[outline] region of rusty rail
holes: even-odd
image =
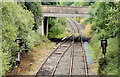
[[[70,19],[75,25],[77,29],[79,34],[80,34],[79,29],[77,25],[73,19]]]
[[[84,50],[82,38],[81,39],[81,47],[82,49],[81,50],[84,54],[83,58],[84,62],[85,73],[85,77],[89,77],[88,73],[88,69],[86,56],[85,50]],[[81,35],[82,37],[82,33],[81,31]]]
[[[66,40],[65,40],[56,47],[48,56],[42,63],[40,66],[39,70],[38,71],[35,76],[36,77],[39,71],[40,69],[41,71],[41,69],[46,62],[53,53],[63,44],[69,39],[72,35]]]
[[[64,55],[73,43],[73,41],[65,50],[62,54],[58,60],[56,65],[54,67],[52,72],[51,77],[53,77],[57,67],[60,61]]]
[[[69,23],[72,30],[73,31],[72,25],[71,25],[69,20],[67,18],[68,23]]]
[[[68,46],[67,47],[63,52],[57,62],[52,71],[51,76],[52,77],[54,76],[56,70],[59,63],[64,55],[71,46],[72,44],[72,48],[70,56],[70,60],[69,73],[69,77],[73,76],[72,75],[73,66],[74,54],[74,38],[75,34],[74,36],[74,31],[71,24],[70,23],[70,21],[68,21],[70,25],[72,29],[73,33],[67,40],[65,40],[56,47],[48,56],[42,63],[39,69],[38,72],[37,72],[35,77],[36,77],[38,73],[39,71],[40,69],[41,71],[41,69],[46,62],[53,53],[63,44],[72,36],[73,36],[73,42],[69,44],[71,45]],[[82,37],[81,39],[81,48],[83,49],[81,49],[84,54],[83,61],[84,59],[84,65],[85,73],[85,77],[89,77],[88,74],[88,70],[86,57],[85,50],[84,52]],[[76,25],[75,22],[71,19],[74,23],[75,24],[77,28],[79,34],[82,35],[81,36],[78,36],[81,37],[83,35],[81,34],[83,33],[79,33],[80,32],[78,27],[77,24]]]
[[[74,36],[73,37],[73,41],[71,53],[70,58],[70,62],[69,73],[69,77],[72,77],[73,63],[74,57]],[[73,30],[73,35],[74,35],[74,31]]]
[[[81,50],[84,54],[83,61],[84,59],[84,63],[85,73],[85,77],[89,77],[88,73],[88,69],[86,57],[85,51],[83,45],[82,37],[82,33],[83,32],[79,31],[79,29],[76,23],[75,22],[75,20],[74,22],[71,18],[71,20],[75,25],[77,27],[78,31],[78,32],[81,36],[80,35],[81,39]],[[72,69],[72,65],[70,69],[71,70],[70,73],[71,76]],[[70,22],[69,21],[69,23],[70,23]],[[72,64],[72,63],[71,62],[71,64]]]
[[[72,75],[73,65],[74,53],[74,44],[73,42],[72,49],[70,59],[70,64],[69,73],[69,77],[73,76]]]

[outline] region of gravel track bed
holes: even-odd
[[[59,50],[58,48],[57,51],[53,54],[52,55],[47,61],[44,66],[43,66],[41,70],[39,70],[38,75],[51,75],[52,71],[60,56],[65,49],[65,48],[71,43],[67,42],[64,44],[60,47],[59,46]],[[66,51],[66,53],[67,53],[67,52]],[[64,57],[63,56],[63,58],[64,58]],[[61,58],[61,60],[62,60],[62,59]],[[65,62],[64,61],[64,63],[65,63]]]
[[[74,55],[73,66],[73,70],[72,75],[85,75],[84,65],[83,56],[84,55],[82,51],[81,53],[81,47],[80,43],[75,43],[74,46]]]
[[[77,77],[75,76],[79,77],[80,74],[82,77],[86,77],[83,75],[85,75],[84,62],[83,57],[84,53],[81,51],[81,47],[80,42],[75,42],[74,45],[74,53],[73,66],[72,75],[76,75],[73,77]],[[60,57],[62,53],[70,43],[71,42],[67,42],[65,43],[60,47],[55,52],[48,60],[42,68],[43,69],[39,71],[38,74],[39,75],[47,75],[47,76],[51,75],[53,69],[55,65]],[[62,74],[62,77],[67,77],[69,74],[70,58],[71,53],[72,49],[72,46],[71,46],[62,58],[58,65],[54,75],[56,75],[53,77],[61,77]],[[71,24],[73,26],[71,27],[69,23],[68,27],[71,31],[72,29],[69,28],[73,28],[73,29],[75,32],[76,34],[78,31],[78,30],[75,25],[73,21],[69,19],[68,20]],[[79,28],[80,31],[82,28],[82,26],[77,24]],[[92,74],[89,68],[88,70],[90,73],[91,74]]]

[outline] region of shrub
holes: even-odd
[[[49,20],[49,24],[51,27],[49,30],[49,36],[47,37],[52,38],[61,38],[66,36],[68,34],[64,34],[66,30],[67,22],[66,18],[60,17],[59,17],[55,19],[51,19]]]
[[[36,33],[32,30],[34,22],[33,14],[27,10],[23,9],[20,5],[17,4],[17,2],[13,2],[5,3],[3,1],[2,6],[2,66],[3,64],[2,72],[4,75],[5,71],[8,71],[6,70],[10,69],[11,65],[10,63],[13,59],[15,55],[17,50],[16,48],[18,45],[15,41],[17,38],[22,39],[25,41],[28,48],[32,48],[34,45],[34,40],[35,42],[34,36],[35,38],[34,33]]]

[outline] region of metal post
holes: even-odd
[[[103,56],[103,64],[106,65],[105,54],[106,56],[106,50],[107,44],[107,40],[101,40],[101,44]],[[104,70],[104,69],[103,68],[103,70]]]
[[[101,44],[103,56],[103,59],[105,57],[107,44],[107,40],[101,40]]]
[[[16,39],[17,44],[19,44],[19,51],[18,49],[18,45],[17,47],[18,57],[16,62],[17,66],[17,72],[19,75],[20,69],[20,54],[21,46],[23,42],[22,43],[22,39]]]
[[[19,75],[20,69],[20,52],[18,52],[18,58],[17,62],[18,60],[17,71]]]

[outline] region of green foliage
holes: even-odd
[[[89,6],[93,3],[89,2],[63,2],[63,5],[66,6]]]
[[[35,32],[38,28],[38,26],[41,26],[41,22],[42,18],[40,17],[42,17],[42,13],[41,4],[40,2],[27,2],[23,5],[25,5],[24,9],[26,6],[27,10],[29,10],[33,13],[35,22],[34,25],[33,30],[35,30]]]
[[[93,53],[94,49],[90,46],[90,44],[85,45],[87,46],[89,51],[90,51],[90,56],[93,57],[91,58],[95,60],[94,54]]]
[[[65,36],[64,33],[66,29],[64,28],[67,26],[67,22],[66,18],[60,17],[59,17],[55,19],[50,18],[52,19],[49,19],[49,24],[51,27],[49,31],[49,36],[47,37],[52,38],[61,38]]]
[[[109,38],[108,41],[108,45],[107,52],[109,53],[106,54],[107,62],[108,65],[105,67],[106,73],[109,75],[118,75],[118,64],[119,66],[118,61],[119,57],[118,50],[118,39],[116,38]]]
[[[63,2],[63,5],[67,6],[71,6],[74,2]]]
[[[92,46],[94,50],[95,58],[100,61],[102,61],[102,60],[101,56],[102,57],[100,41],[103,39],[107,39],[108,41],[107,53],[105,59],[107,63],[107,65],[102,65],[101,67],[101,64],[100,64],[98,72],[99,72],[99,75],[118,75],[118,57],[119,59],[118,43],[120,39],[120,38],[118,38],[120,35],[118,35],[118,33],[120,29],[119,23],[117,22],[119,22],[118,18],[120,17],[119,12],[120,14],[120,7],[118,6],[120,3],[118,2],[119,3],[107,2],[101,2],[97,3],[97,1],[91,8],[91,9],[90,13],[89,13],[91,17],[89,18],[88,19],[88,20],[92,27],[91,27],[93,31],[92,30],[93,34],[92,32],[92,38],[90,43]],[[101,69],[104,68],[104,70]]]
[[[42,41],[42,36],[38,34],[38,33],[33,30],[34,24],[34,17],[35,17],[32,13],[34,10],[34,14],[37,16],[41,15],[41,12],[39,8],[36,12],[33,7],[32,11],[30,11],[23,9],[23,6],[22,6],[16,2],[10,2],[8,3],[2,3],[2,68],[3,66],[2,71],[2,73],[5,74],[5,71],[9,70],[11,67],[11,66],[10,62],[15,59],[14,55],[15,56],[17,52],[16,53],[18,45],[19,44],[16,44],[15,40],[18,39],[23,39],[23,40],[25,43],[28,49],[32,49],[35,46],[40,45],[43,40]],[[29,8],[32,8],[32,4],[31,7]],[[37,13],[37,11],[38,11],[40,12]],[[22,49],[24,46],[23,44]],[[39,5],[38,3],[37,7]],[[37,4],[36,2],[35,4]]]
[[[117,24],[116,26],[117,22],[117,17],[116,19],[117,15],[116,17],[117,11],[116,7],[114,3],[108,3],[102,2],[100,3],[95,3],[92,7],[92,11],[90,12],[91,18],[90,16],[89,21],[92,25],[92,29],[97,32],[100,33],[101,29],[103,29],[107,34],[108,32],[109,37],[115,36],[115,35],[118,31]]]
[[[59,2],[41,2],[42,5],[59,5]]]
[[[107,75],[118,75],[119,68],[118,70],[119,64],[118,62],[119,56],[118,52],[119,54],[118,49],[118,39],[116,38],[109,38],[108,41],[107,53],[105,59],[106,61],[106,65],[103,65],[99,67],[99,75],[104,75],[102,74]],[[101,69],[104,68],[104,70]]]
[[[101,45],[100,38],[102,36],[97,33],[96,33],[94,34],[93,35],[91,40],[89,41],[91,41],[90,45],[91,44],[94,50],[93,52],[94,56],[94,60],[97,61],[101,58],[101,47],[100,43]]]
[[[89,2],[75,2],[70,6],[90,6],[92,4]]]
[[[81,18],[79,17],[80,18],[75,18],[75,21],[78,21],[76,22],[80,21]]]
[[[32,13],[28,11],[23,9],[21,6],[14,2],[15,3],[2,3],[2,44],[3,58],[2,58],[3,60],[2,61],[3,65],[4,69],[3,67],[3,72],[9,69],[10,66],[7,64],[9,64],[11,59],[12,59],[12,54],[13,54],[17,51],[14,51],[15,49],[18,45],[14,42],[16,40],[14,39],[20,38],[26,40],[27,43],[25,44],[29,45],[29,44],[31,45],[32,43],[30,44],[31,40],[28,40],[28,33],[29,35],[32,31],[34,21]],[[27,48],[31,48],[31,46],[27,46],[29,47]]]

